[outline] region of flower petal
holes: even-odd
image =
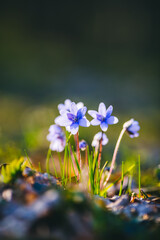
[[[91,144],[92,147],[95,147],[99,145],[99,141],[98,140],[94,140],[94,138]]]
[[[83,102],[79,102],[76,104],[78,109],[85,107],[84,106]]]
[[[118,123],[118,118],[114,116],[112,116],[108,118],[107,121],[108,124],[114,124]]]
[[[89,127],[90,126],[90,122],[85,118],[83,118],[79,120],[79,125],[83,127]]]
[[[67,126],[71,124],[72,122],[65,116],[59,116],[55,119],[55,123],[60,126]]]
[[[104,132],[107,131],[108,128],[108,124],[107,124],[104,122],[100,124],[100,126],[103,132],[104,130]]]
[[[100,115],[103,115],[101,116],[106,117],[106,107],[104,103],[102,101],[99,105],[98,111]]]
[[[96,117],[98,113],[98,112],[94,110],[90,110],[89,109],[88,114],[94,118],[96,118]]]
[[[64,104],[60,104],[59,103],[58,108],[59,111],[65,108]]]
[[[96,135],[95,133],[94,140],[98,140],[99,141],[102,137],[102,132],[98,132]]]
[[[64,103],[67,110],[70,110],[71,106],[71,102],[72,103],[70,99],[66,99]]]
[[[102,144],[102,145],[106,145],[108,142],[109,141],[105,133],[103,133]]]
[[[73,123],[70,125],[70,129],[74,129],[78,127],[80,125],[77,123]]]
[[[91,125],[96,126],[101,124],[101,122],[99,120],[95,119],[94,118],[91,122]]]
[[[52,151],[62,152],[63,151],[65,146],[65,142],[64,142],[59,139],[56,140],[52,142],[51,141],[50,148]]]
[[[54,124],[49,127],[49,132],[54,133],[61,133],[62,131],[61,127],[60,127],[57,125]]]
[[[52,141],[56,138],[54,134],[50,133],[49,133],[46,138],[50,143]]]
[[[67,116],[70,121],[74,122],[76,118],[76,116],[75,115],[71,113],[67,113]]]
[[[70,126],[70,130],[73,135],[75,135],[78,131],[79,129],[79,125],[77,124],[73,124]]]
[[[111,105],[107,108],[106,113],[106,117],[110,117],[113,111],[113,106]]]
[[[67,126],[66,129],[68,132],[71,132],[70,126]]]
[[[134,133],[135,132],[139,131],[140,130],[140,126],[138,124],[137,122],[137,124],[133,124],[129,127],[128,128],[127,130]]]
[[[88,108],[84,107],[80,109],[79,109],[77,113],[77,118],[80,119],[85,116],[87,109]]]
[[[128,135],[132,138],[140,136],[139,135],[139,133],[135,133],[134,134],[130,134]]]
[[[75,115],[76,117],[78,109],[76,104],[74,103],[76,102],[72,102],[71,105],[71,113]]]

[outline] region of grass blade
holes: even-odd
[[[25,149],[24,150],[25,154],[29,163],[32,169],[33,168],[34,168],[32,163]]]
[[[77,157],[74,151],[73,147],[72,145],[72,150],[74,157],[75,161],[79,174],[81,173],[80,165],[79,165]]]
[[[39,168],[39,172],[42,173],[41,163],[39,162],[38,164]]]
[[[47,154],[46,165],[46,171],[49,175],[50,173],[49,166],[49,162],[51,154],[51,150],[50,147]]]
[[[112,183],[107,187],[100,192],[100,196],[102,196],[106,193],[108,189],[118,182],[121,178],[120,176],[114,183]],[[130,172],[135,166],[135,164],[132,164],[131,167],[130,166],[126,172],[125,172],[123,176],[126,176],[129,172],[130,174]]]
[[[139,154],[138,163],[138,179],[139,193],[139,199],[141,196],[141,171],[140,160],[140,156]]]
[[[52,154],[51,153],[51,157],[52,161],[55,174],[56,178],[58,178],[58,176],[56,168]]]
[[[74,174],[76,183],[78,183],[76,173],[74,167],[74,166],[71,155],[70,146],[68,144],[68,149],[69,157],[71,164],[71,166],[73,169]]]
[[[124,162],[122,160],[122,168],[121,172],[122,170],[121,177],[121,182],[120,187],[119,196],[121,196],[123,187],[124,173]]]
[[[61,156],[59,152],[58,153],[58,158],[61,172],[61,177],[62,179],[63,171],[63,166]]]

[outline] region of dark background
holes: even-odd
[[[37,1],[1,1],[0,8],[0,124],[0,141],[1,145],[0,160],[3,162],[23,153],[25,147],[33,157],[40,157],[38,153],[49,146],[45,139],[49,124],[53,123],[55,117],[58,113],[55,107],[59,102],[63,102],[66,98],[70,98],[74,101],[83,101],[91,109],[97,109],[99,102],[103,101],[108,107],[111,103],[114,107],[114,114],[120,118],[119,125],[111,127],[107,133],[110,140],[110,147],[112,151],[123,122],[133,117],[139,121],[141,126],[140,138],[132,140],[125,139],[126,144],[134,146],[136,154],[141,153],[143,160],[149,159],[150,164],[157,164],[159,160],[159,134],[160,130],[159,123],[160,119],[159,108],[160,96],[159,92],[160,64],[160,1],[122,1],[116,0],[108,1]],[[89,141],[93,137],[93,133],[97,131],[91,127],[92,137],[88,130],[82,130],[82,135],[87,134]]]

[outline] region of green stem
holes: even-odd
[[[106,182],[108,182],[108,181],[110,178],[112,171],[113,170],[116,159],[116,158],[120,144],[121,141],[124,134],[126,130],[126,128],[123,128],[121,131],[115,147],[112,159],[110,170],[108,175],[107,178]]]

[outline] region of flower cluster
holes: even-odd
[[[88,127],[90,126],[90,123],[85,116],[87,109],[81,102],[77,104],[74,103],[69,100],[66,100],[64,105],[62,104],[61,103],[58,107],[60,114],[55,120],[55,122],[57,125],[66,127],[66,130],[72,134],[74,135],[78,132],[79,128],[79,126]]]
[[[88,114],[93,118],[90,123],[86,117],[87,108],[82,102],[78,102],[77,104],[69,99],[66,99],[65,102],[58,105],[59,115],[55,120],[55,125],[50,126],[48,135],[47,140],[51,142],[50,147],[51,150],[60,152],[63,151],[66,143],[66,139],[63,131],[60,127],[65,127],[67,131],[74,135],[78,133],[80,126],[85,127],[89,127],[90,125],[95,126],[100,125],[101,131],[97,133],[94,137],[92,142],[92,146],[95,147],[99,146],[100,140],[102,143],[102,145],[106,145],[108,143],[108,139],[105,133],[110,125],[118,123],[118,118],[112,115],[113,110],[113,106],[111,104],[107,109],[105,104],[101,102],[98,107],[98,111],[92,110],[88,110]],[[131,138],[136,137],[139,135],[137,132],[140,128],[138,122],[132,119],[125,123],[123,127]],[[83,141],[79,144],[80,149],[85,149],[87,144]]]

